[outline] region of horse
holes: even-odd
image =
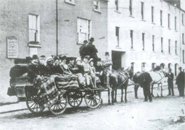
[[[152,97],[150,91],[150,85],[152,81],[152,79],[149,73],[148,72],[144,72],[140,73],[142,72],[138,72],[133,76],[133,80],[135,84],[134,90],[135,88],[135,98],[139,98],[137,96],[137,91],[139,86],[141,86],[143,88],[143,92],[145,99],[144,101],[148,101],[148,97],[151,103],[152,99]]]
[[[125,102],[127,102],[127,89],[129,78],[132,77],[133,71],[130,69],[125,70],[121,69],[117,70],[112,70],[112,74],[110,76],[110,81],[109,79],[110,85],[110,86],[112,89],[111,93],[112,103],[113,105],[116,101],[117,103],[117,89],[120,88],[121,88],[121,102],[123,102],[123,89],[125,89]],[[109,94],[109,105],[110,103],[110,92]]]
[[[150,84],[151,86],[150,90],[151,89],[150,91],[152,96],[154,97],[153,92],[154,84],[157,84],[158,87],[157,88],[161,93],[161,98],[163,95],[162,90],[163,90],[162,88],[163,84],[166,79],[165,77],[167,77],[167,73],[159,68],[160,67],[156,67],[153,71],[148,72],[150,75],[152,79],[152,82]],[[138,91],[139,84],[135,84],[134,91],[135,89],[135,96],[136,100],[138,98],[137,93],[137,89]],[[136,80],[133,82],[137,82],[137,77],[142,74],[141,72],[137,72],[134,76],[134,80]],[[159,96],[159,93],[157,93],[157,96]]]

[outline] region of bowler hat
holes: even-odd
[[[93,41],[94,41],[94,38],[92,37],[88,40]]]
[[[36,55],[34,55],[33,54],[32,59],[38,59],[38,56]]]
[[[182,67],[179,67],[179,70],[182,70]]]
[[[105,52],[105,55],[109,55],[109,52]]]

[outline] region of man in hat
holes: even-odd
[[[39,75],[40,75],[39,60],[37,55],[33,55],[31,59],[31,63],[29,64],[28,65],[28,72],[29,80],[32,84],[33,83],[33,79],[37,77]]]
[[[103,69],[101,61],[101,58],[98,58],[97,63],[96,71],[96,75],[99,77],[102,84],[102,86],[104,82],[103,81]]]
[[[88,54],[86,55],[90,55],[90,57],[94,59],[94,63],[95,67],[97,66],[97,62],[98,56],[97,55],[98,51],[93,43],[94,42],[94,38],[92,36],[89,40],[89,44],[87,44],[87,50]]]
[[[169,70],[168,77],[168,88],[169,92],[168,95],[169,97],[172,93],[172,96],[174,96],[174,89],[173,85],[174,75],[172,72],[172,71],[171,67]]]
[[[106,52],[105,55],[105,60],[103,62],[102,67],[103,65],[104,75],[104,80],[106,76],[106,84],[108,88],[110,88],[109,81],[109,77],[111,74],[111,73],[112,60],[110,60],[109,56],[109,52]]]
[[[85,39],[83,43],[85,43],[80,47],[79,52],[82,59],[83,59],[86,54],[87,56],[87,52],[88,53],[86,48],[88,41],[86,40]]]
[[[179,95],[180,96],[184,96],[184,89],[185,81],[185,77],[181,67],[179,67],[179,71],[180,71],[176,79],[176,83],[178,87]]]

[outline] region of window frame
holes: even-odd
[[[170,29],[170,14],[168,12],[168,29]]]
[[[168,53],[171,54],[171,39],[168,39]]]
[[[87,26],[88,30],[86,36],[87,34],[87,38],[83,40],[85,40],[89,40],[92,34],[92,20],[87,19],[79,17],[77,17],[77,44],[80,45],[84,44],[83,43],[83,41],[81,42],[78,40],[80,39],[79,36],[80,33],[79,28],[81,27],[78,27],[79,25],[78,20],[82,19],[80,20],[86,20],[87,24],[88,28]],[[83,31],[82,33],[84,33]]]
[[[143,46],[142,50],[145,51],[145,33],[142,33],[142,48]]]
[[[141,19],[144,20],[144,2],[141,2]]]
[[[160,10],[160,25],[163,26],[163,12],[164,11]]]
[[[36,14],[30,14],[32,13],[28,14],[28,39],[29,43],[37,44],[40,43],[40,16]],[[35,23],[36,29],[31,29],[30,27],[32,26],[31,23],[32,22],[34,21],[31,21],[31,16],[35,16],[35,21],[36,19]],[[31,38],[30,34],[31,35],[30,31],[32,30],[35,30],[36,34],[35,33],[36,37],[35,35],[34,37],[35,40],[33,40],[35,41],[31,40],[30,36]]]
[[[130,30],[130,34],[131,44],[131,49],[134,49],[133,40],[133,30]]]
[[[133,10],[132,5],[132,3],[133,5],[132,0],[129,0],[129,10],[130,16],[133,16]]]
[[[176,15],[174,21],[175,19],[175,30],[177,30],[177,18]]]
[[[182,44],[185,44],[184,39],[184,33],[182,33]]]
[[[155,52],[155,35],[152,35],[152,51]]]
[[[154,6],[151,6],[151,18],[153,24],[154,22]]]
[[[175,42],[175,54],[178,55],[177,46],[177,39]]]
[[[120,47],[119,41],[120,39],[119,40],[120,36],[120,27],[116,26],[115,29],[115,34],[117,42],[117,43],[116,47]]]
[[[119,11],[119,0],[115,0],[115,5],[116,11]]]
[[[164,53],[163,46],[163,37],[161,37],[161,52]]]

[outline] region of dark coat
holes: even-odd
[[[168,74],[168,82],[173,82],[174,78],[174,74],[172,73],[170,74]]]
[[[40,67],[37,65],[35,65],[31,63],[28,65],[28,71],[29,81],[32,82],[33,82],[33,80],[36,76],[41,74],[40,71]]]
[[[179,85],[184,85],[185,83],[185,75],[184,77],[185,74],[181,71],[178,75],[176,79],[176,84]]]

